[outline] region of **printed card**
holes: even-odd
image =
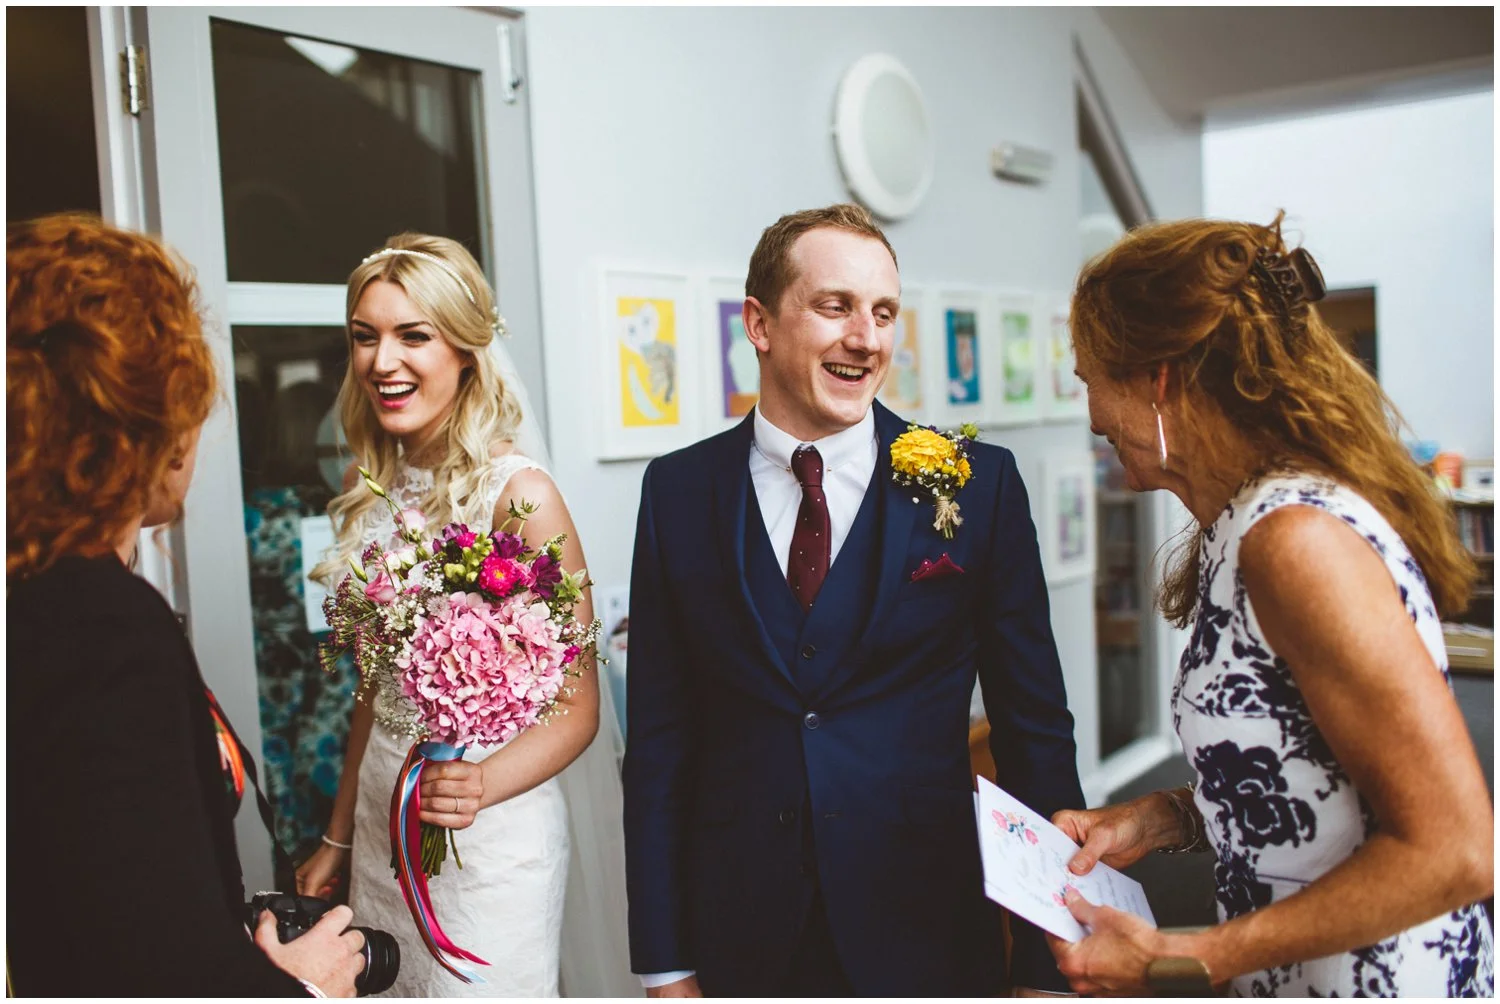
[[[1141,884],[1106,865],[1098,863],[1087,875],[1076,876],[1065,867],[1079,847],[1051,822],[981,776],[976,802],[986,896],[1007,909],[1047,931],[1072,943],[1081,940],[1087,932],[1072,916],[1064,902],[1064,892],[1070,885],[1088,901],[1135,914],[1156,925]]]

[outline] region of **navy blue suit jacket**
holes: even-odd
[[[933,504],[891,483],[889,446],[908,424],[876,403],[879,460],[869,491],[886,493],[874,609],[840,662],[806,693],[771,641],[745,583],[745,545],[752,421],[650,463],[644,477],[632,574],[625,813],[632,969],[643,974],[695,968],[708,995],[774,993],[792,952],[809,885],[799,812],[810,805],[816,876],[841,962],[858,993],[889,995],[995,994],[1006,988],[998,910],[983,897],[967,739],[969,699],[977,676],[982,685],[999,785],[1042,813],[1082,806],[1072,725],[1049,619],[1048,599],[1026,493],[1011,452],[995,445],[974,445],[971,481],[956,495],[965,521],[950,541],[932,528]],[[1039,931],[1016,922],[1012,980],[1019,985],[1066,990]],[[917,566],[946,552],[965,573],[912,582]]]

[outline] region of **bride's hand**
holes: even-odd
[[[329,898],[339,879],[339,874],[346,860],[347,851],[324,843],[296,870],[297,892],[301,895]]]
[[[421,806],[420,821],[452,829],[463,829],[471,826],[481,808],[484,791],[481,765],[460,760],[453,760],[430,764],[423,769],[420,790]]]

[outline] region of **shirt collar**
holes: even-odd
[[[875,438],[874,411],[871,407],[860,421],[853,426],[811,443],[822,457],[825,472],[836,469],[870,451]],[[792,454],[802,443],[767,420],[757,406],[754,419],[754,443],[758,450],[770,461],[780,467],[790,470]]]

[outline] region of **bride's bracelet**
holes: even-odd
[[[328,845],[341,850],[352,850],[352,843],[342,843],[334,840],[325,833],[321,838],[322,842]]]

